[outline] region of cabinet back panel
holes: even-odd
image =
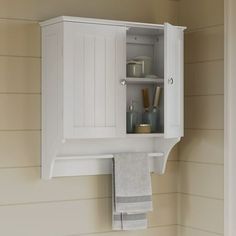
[[[164,78],[164,35],[160,35],[159,37],[158,35],[158,41],[155,42],[154,49],[154,68],[153,66],[154,74],[156,75],[160,78]]]
[[[128,31],[127,36],[127,60],[131,60],[137,58],[135,57],[144,56],[152,58],[151,74],[157,75],[160,79],[164,77],[164,34],[163,30],[149,29],[143,30],[145,29],[136,29],[132,28]]]
[[[128,106],[131,105],[132,101],[134,102],[134,106],[135,110],[139,112],[143,112],[144,110],[142,96],[142,89],[148,88],[149,94],[149,101],[150,107],[151,107],[153,103],[153,99],[155,88],[153,85],[148,84],[144,85],[137,84],[127,85],[127,108],[128,110]]]
[[[127,60],[131,60],[135,58],[135,57],[142,56],[147,56],[153,58],[154,56],[154,46],[152,45],[138,44],[128,43],[127,46]]]

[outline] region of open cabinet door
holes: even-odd
[[[179,27],[173,26],[171,24],[165,23],[164,28],[164,134],[165,138],[178,138],[183,136],[183,82],[183,29]]]

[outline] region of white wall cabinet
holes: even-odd
[[[184,27],[174,26],[167,24],[161,25],[103,20],[73,17],[59,17],[41,23],[42,29],[42,67],[43,71],[42,102],[42,178],[49,178],[53,176],[80,175],[79,166],[81,162],[81,156],[104,155],[125,151],[157,153],[163,153],[163,171],[170,150],[179,140],[183,133],[183,35]],[[147,134],[128,134],[126,128],[126,111],[129,104],[133,101],[137,102],[136,110],[141,113],[143,109],[140,90],[147,87],[152,95],[157,85],[162,87],[160,110],[159,128],[158,132]],[[139,56],[148,57],[151,61],[151,77],[129,78],[126,71],[126,61]],[[90,171],[86,174],[100,173],[102,171]],[[97,162],[98,168],[103,169],[102,164]],[[154,74],[159,78],[153,78]]]

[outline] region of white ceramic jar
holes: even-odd
[[[143,63],[140,61],[128,61],[127,64],[127,76],[130,77],[142,77],[143,73],[142,68],[143,70],[142,66],[143,68]]]

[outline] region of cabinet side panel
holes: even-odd
[[[59,100],[58,93],[59,81],[58,79],[59,75],[58,76],[59,70],[58,65],[59,57],[59,26],[52,26],[50,27],[46,27],[46,29],[43,29],[42,40],[42,56],[43,60],[42,69],[43,80],[42,81],[42,177],[47,179],[50,175],[50,168],[53,157],[55,157],[55,153],[58,136],[58,119],[59,111],[58,98]]]

